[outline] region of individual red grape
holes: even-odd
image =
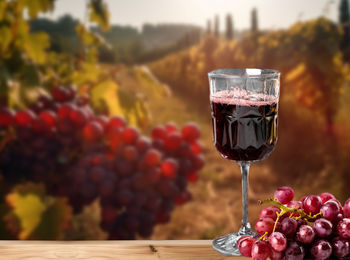
[[[193,142],[197,139],[198,139],[200,135],[200,131],[198,125],[197,125],[193,123],[187,123],[182,129],[181,134],[183,139],[189,142]]]
[[[251,236],[249,235],[242,235],[242,237],[241,235],[237,241],[236,246],[237,244],[237,248],[239,248],[240,243],[245,239],[247,238],[251,238]]]
[[[237,243],[238,247],[239,250],[242,255],[243,256],[248,257],[252,257],[252,250],[253,246],[256,241],[256,239],[250,236],[244,236],[240,238]]]
[[[177,150],[180,146],[181,140],[181,136],[177,133],[171,133],[165,138],[164,145],[167,150],[173,150],[171,151]]]
[[[124,128],[126,125],[125,121],[122,117],[116,116],[115,117],[111,117],[107,125],[107,127],[108,129],[116,127],[117,128]]]
[[[166,137],[167,133],[165,128],[161,126],[158,126],[154,127],[151,133],[152,138],[155,139],[164,139]]]
[[[333,194],[326,192],[322,193],[318,196],[321,198],[322,205],[323,204],[329,200],[332,199],[336,199],[336,198]]]
[[[15,120],[17,124],[17,125],[27,127],[31,125],[34,121],[36,119],[36,115],[30,110],[21,110],[16,113]]]
[[[135,162],[138,158],[139,154],[135,146],[129,145],[128,145],[124,147],[123,152],[123,158],[128,161],[131,162]]]
[[[279,228],[279,231],[284,234],[287,238],[293,237],[296,232],[298,225],[296,220],[295,219],[289,218],[288,217],[283,219]]]
[[[196,154],[201,154],[203,148],[202,147],[198,142],[192,142],[190,148],[191,146],[191,149],[192,153],[198,155]]]
[[[88,119],[88,117],[84,110],[82,108],[72,107],[69,114],[69,118],[73,123],[74,125],[79,126],[84,126]]]
[[[333,201],[337,203],[339,207],[341,215],[342,213],[343,215],[343,209],[342,205],[339,200],[335,199],[331,199],[329,200],[328,201],[328,202]]]
[[[332,252],[332,248],[331,244],[327,241],[322,239],[317,241],[312,245],[312,246],[310,250],[311,254],[314,258],[315,259],[319,260],[323,260],[327,259],[331,256]]]
[[[294,190],[292,188],[285,186],[281,187],[280,187],[275,191],[274,198],[276,198],[280,203],[285,204],[286,204],[291,201],[294,197]]]
[[[255,229],[258,234],[263,235],[267,232],[268,234],[272,233],[274,225],[274,220],[270,218],[262,218],[258,220],[255,225]]]
[[[279,232],[274,232],[269,236],[268,241],[272,249],[278,252],[281,252],[285,250],[287,245],[287,240],[284,234],[283,234]]]
[[[189,172],[186,177],[187,177],[187,179],[188,181],[193,183],[198,181],[199,175],[197,172]]]
[[[165,129],[167,132],[168,133],[174,133],[178,131],[177,126],[173,123],[168,123],[164,125]]]
[[[314,215],[320,212],[321,206],[322,206],[322,202],[319,196],[311,195],[307,197],[306,198],[303,203],[303,208],[306,214],[308,214],[310,213]]]
[[[174,179],[176,177],[178,170],[179,167],[177,162],[175,159],[169,158],[165,160],[164,160],[162,164],[161,163],[161,168],[162,174],[163,176],[170,179]]]
[[[56,126],[57,118],[56,114],[54,112],[47,110],[45,111],[44,111],[39,114],[39,118],[43,120],[48,128],[52,128]]]
[[[60,86],[52,89],[51,92],[52,96],[54,97],[56,101],[60,102],[64,102],[68,100],[69,96],[69,94],[66,88],[62,86]]]
[[[344,218],[343,220],[339,221],[338,226],[337,224],[337,229],[338,235],[346,239],[350,239],[350,218]]]
[[[64,119],[69,119],[69,116],[71,112],[74,108],[74,105],[70,104],[64,104],[60,106],[57,113],[58,113],[58,117],[63,120]]]
[[[319,218],[321,219],[317,219],[314,223],[314,225],[313,227],[315,232],[318,237],[324,238],[328,236],[332,233],[332,227],[333,229],[332,223],[328,220],[323,218]]]
[[[151,148],[145,153],[144,160],[146,164],[146,165],[151,167],[156,166],[160,164],[162,155],[161,154],[158,150]]]
[[[202,168],[204,165],[204,159],[203,155],[195,155],[197,156],[192,156],[191,159],[193,166],[194,170],[198,170]]]
[[[98,122],[101,126],[102,126],[103,130],[107,129],[107,127],[109,120],[107,116],[99,115],[101,116],[96,116],[94,119],[94,121]]]
[[[142,136],[138,138],[135,145],[139,152],[143,153],[144,152],[151,147],[151,141],[148,137]]]
[[[278,219],[277,218],[277,212],[278,212],[282,211],[277,207],[273,206],[269,206],[269,207],[264,208],[260,211],[259,218],[266,218],[264,217],[272,218],[274,220]]]
[[[4,126],[8,126],[12,125],[15,121],[15,117],[16,113],[12,109],[8,108],[0,108],[0,125]]]
[[[121,135],[121,138],[124,143],[129,144],[134,144],[139,136],[139,133],[137,129],[132,127],[126,127],[123,131]]]
[[[103,134],[103,129],[99,123],[97,122],[92,121],[85,125],[82,132],[84,139],[88,141],[95,141],[101,138]]]
[[[285,251],[285,256],[286,260],[303,260],[305,255],[305,249],[300,245],[296,242],[292,241],[294,242],[289,243],[289,244],[286,250]]]
[[[350,218],[350,197],[344,204],[343,210],[343,214],[345,218]]]
[[[297,233],[297,240],[304,244],[308,244],[312,243],[315,237],[315,232],[313,228],[311,226],[307,225],[301,225],[298,230]]]
[[[341,258],[345,257],[350,254],[350,245],[349,241],[343,238],[339,237],[335,237],[332,241],[332,251],[334,256]]]
[[[323,204],[320,210],[321,214],[322,212],[322,217],[330,221],[334,221],[337,217],[340,212],[340,209],[338,205],[335,201],[327,201],[327,202]]]
[[[271,252],[270,251],[269,243],[265,241],[261,240],[257,240],[259,241],[255,241],[252,247],[251,253],[253,260],[266,260],[269,256]],[[240,244],[244,243],[245,240]]]

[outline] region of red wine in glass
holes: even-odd
[[[212,117],[213,133],[214,144],[219,153],[226,159],[233,160],[240,166],[242,181],[242,225],[238,232],[221,235],[213,240],[212,245],[214,249],[224,255],[229,255],[236,256],[240,255],[237,243],[240,237],[247,235],[254,236],[258,235],[252,231],[248,216],[248,178],[250,166],[252,162],[259,161],[267,158],[274,149],[277,141],[277,119],[278,105],[280,82],[280,74],[277,70],[251,68],[237,69],[228,68],[215,70],[208,73],[210,92],[210,101]]]
[[[224,158],[237,161],[259,161],[268,157],[273,150],[277,141],[277,111],[278,105],[274,100],[265,96],[263,101],[256,97],[252,97],[248,100],[242,99],[226,98],[233,95],[229,92],[223,91],[215,94],[211,99],[213,134],[215,147]]]

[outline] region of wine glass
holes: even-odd
[[[242,195],[243,209],[242,226],[238,232],[221,236],[214,239],[212,245],[214,249],[224,255],[232,255],[236,256],[240,254],[237,244],[238,239],[244,235],[249,235],[256,236],[256,233],[252,232],[248,217],[247,192],[248,194],[248,176],[250,164],[253,162],[260,161],[268,157],[274,149],[278,137],[277,133],[278,109],[280,78],[280,74],[277,70],[263,69],[219,69],[208,73],[210,86],[210,98],[213,132],[213,141],[216,148],[223,158],[235,161],[240,165],[242,181]]]

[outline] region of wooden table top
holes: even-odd
[[[53,260],[57,259],[82,260],[110,260],[114,259],[131,260],[206,260],[216,260],[229,259],[242,260],[248,258],[240,257],[231,257],[223,256],[212,249],[210,240],[166,240],[162,241],[150,240],[120,241],[6,241],[4,240],[0,242],[0,260],[41,260],[45,259]]]

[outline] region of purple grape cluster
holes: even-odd
[[[350,198],[342,206],[335,196],[327,192],[317,195],[304,196],[299,200],[294,200],[294,192],[292,188],[288,187],[279,187],[274,194],[274,199],[262,201],[261,203],[270,203],[274,206],[268,206],[260,211],[259,219],[256,223],[255,228],[260,237],[244,236],[238,240],[238,247],[242,255],[246,257],[250,257],[256,260],[263,260],[267,259],[276,260],[291,260],[314,259],[320,260],[333,259],[343,259],[350,255]]]
[[[73,87],[57,87],[52,89],[51,96],[41,96],[27,109],[16,111],[9,108],[0,108],[0,179],[5,181],[9,187],[22,181],[44,182],[50,195],[67,197],[76,214],[84,207],[99,197],[102,215],[101,227],[110,233],[110,239],[134,239],[138,234],[144,237],[150,236],[156,224],[168,222],[174,205],[181,205],[191,200],[191,194],[187,188],[187,184],[198,180],[198,173],[204,163],[201,145],[197,142],[201,131],[196,124],[190,123],[179,129],[173,124],[159,125],[154,127],[151,133],[151,138],[141,135],[137,129],[127,125],[123,118],[96,115],[90,106],[88,95],[78,95]]]

